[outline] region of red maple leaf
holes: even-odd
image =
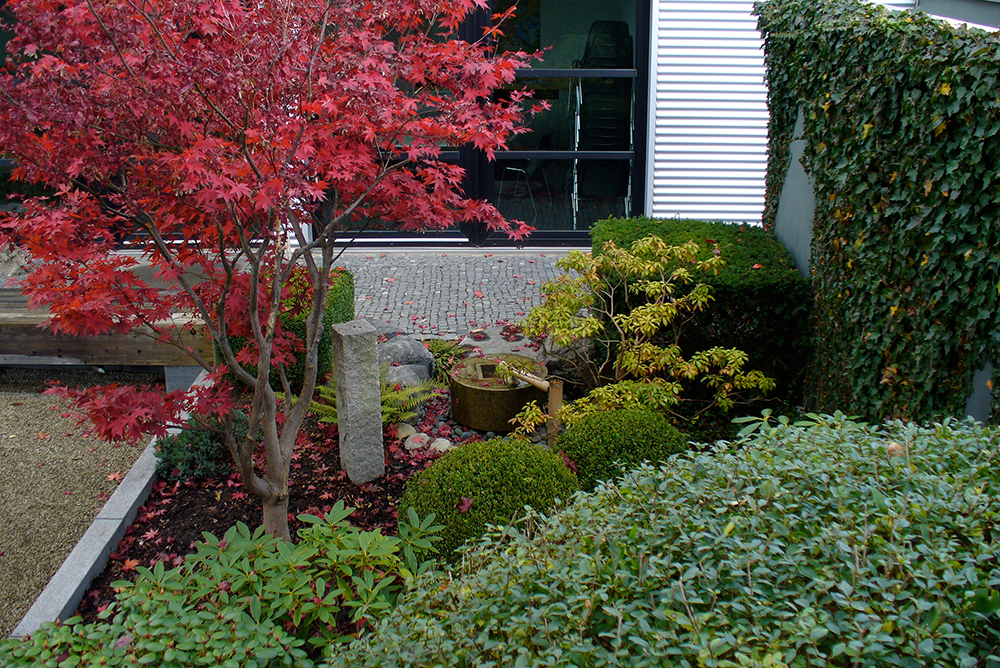
[[[139,563],[139,559],[126,559],[122,564],[122,570],[127,572],[128,571],[135,571]]]
[[[473,504],[473,500],[467,498],[463,496],[460,502],[455,506],[461,514],[465,514],[469,511]]]

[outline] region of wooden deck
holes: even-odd
[[[48,319],[44,311],[30,311],[27,306],[27,298],[15,289],[0,289],[0,358],[11,357],[21,362],[28,358],[37,358],[39,362],[72,363],[95,365],[156,366],[190,366],[196,363],[176,346],[162,343],[138,332],[125,335],[104,335],[89,337],[76,337],[54,334],[40,326]],[[202,327],[197,333],[186,337],[184,342],[206,358],[212,358],[212,346]]]

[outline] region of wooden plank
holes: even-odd
[[[16,312],[23,311],[27,311],[28,297],[24,295],[17,289],[6,289],[0,289],[0,313],[4,313],[10,311]]]
[[[17,355],[37,357],[53,357],[77,360],[82,363],[98,365],[175,366],[187,366],[195,364],[192,358],[176,347],[137,333],[122,335],[113,334],[88,337],[76,337],[53,334],[34,323],[0,323],[0,355]],[[185,334],[182,340],[185,345],[189,345],[205,359],[212,359],[213,349],[203,327],[199,327],[196,334]]]
[[[40,326],[49,318],[47,309],[28,310],[26,297],[18,289],[0,288],[0,355],[59,358],[97,365],[176,366],[187,366],[195,364],[192,358],[177,347],[138,333],[122,335],[113,334],[88,337],[77,337],[54,334]],[[194,333],[184,334],[182,339],[183,345],[190,346],[205,359],[212,359],[213,347],[203,326],[198,326]],[[179,314],[171,321],[176,324],[190,323],[191,317]]]

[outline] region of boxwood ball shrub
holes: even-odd
[[[690,452],[661,467],[645,465],[616,485],[576,496],[571,505],[547,518],[534,518],[521,533],[491,533],[467,554],[456,572],[421,579],[370,635],[337,654],[330,667],[582,666],[679,667],[983,667],[1000,665],[1000,460],[1000,431],[951,422],[924,427],[897,422],[868,427],[840,417],[817,416],[810,425],[766,428],[738,447],[722,445],[716,452]]]
[[[439,460],[409,481],[400,504],[399,513],[402,517],[412,508],[421,518],[433,514],[442,526],[440,552],[447,560],[456,558],[455,550],[468,539],[481,536],[489,524],[504,525],[522,516],[527,505],[540,512],[548,512],[558,500],[567,500],[579,487],[576,476],[568,469],[559,455],[525,440],[495,440],[469,443],[447,453]]]
[[[661,414],[650,410],[630,408],[593,413],[585,416],[557,436],[555,448],[565,453],[574,466],[582,489],[590,492],[598,482],[618,477],[625,470],[646,461],[657,463],[662,462],[672,455],[688,449],[688,439]]]

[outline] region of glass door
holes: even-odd
[[[544,232],[585,232],[597,219],[635,214],[637,190],[641,190],[640,129],[645,123],[645,86],[640,78],[637,53],[648,49],[648,22],[639,22],[638,4],[648,13],[648,0],[519,0],[514,18],[504,25],[497,46],[500,50],[544,51],[544,58],[528,70],[520,71],[515,87],[531,89],[534,100],[547,101],[549,109],[525,120],[531,132],[513,138],[507,152],[499,152],[487,171],[494,203],[505,217],[522,220]],[[507,10],[514,0],[493,0],[492,9],[496,14]],[[510,92],[501,90],[498,97]]]

